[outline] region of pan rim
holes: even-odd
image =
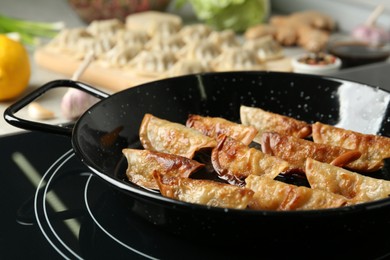
[[[166,207],[175,207],[183,209],[188,209],[212,211],[213,213],[230,214],[237,214],[249,216],[252,215],[275,216],[290,216],[303,215],[309,217],[325,217],[349,213],[352,214],[357,212],[382,208],[390,205],[390,198],[385,198],[353,205],[344,206],[339,208],[334,208],[307,210],[294,210],[282,211],[272,210],[234,209],[210,206],[185,202],[165,197],[158,193],[151,192],[145,189],[132,187],[132,185],[137,186],[136,184],[126,183],[115,178],[99,170],[95,163],[86,159],[78,142],[76,139],[78,128],[84,117],[91,113],[97,107],[110,100],[114,97],[128,91],[134,91],[145,86],[157,85],[161,82],[171,81],[176,79],[194,77],[199,77],[220,76],[232,74],[247,75],[268,75],[270,74],[283,76],[284,75],[296,75],[298,73],[265,71],[229,71],[225,72],[206,72],[172,77],[141,84],[115,93],[107,98],[99,101],[88,109],[76,122],[72,131],[71,141],[74,151],[84,164],[95,174],[102,179],[121,191],[127,193],[131,196],[163,203]],[[298,77],[305,78],[311,78],[322,79],[344,83],[352,82],[362,86],[383,91],[390,95],[390,92],[380,86],[374,86],[351,80],[346,80],[336,76],[324,75],[318,75],[299,73]]]

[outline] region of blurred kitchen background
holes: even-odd
[[[365,22],[373,11],[379,5],[385,7],[376,21],[376,25],[383,28],[390,34],[390,1],[386,0],[318,0],[314,1],[310,0],[292,0],[288,1],[284,0],[263,0],[268,6],[267,13],[263,22],[267,23],[269,17],[273,15],[286,15],[307,10],[315,10],[331,17],[337,24],[337,33],[349,35],[355,27]],[[98,5],[106,1],[104,0],[13,0],[0,0],[0,15],[5,15],[11,17],[27,20],[43,22],[63,22],[66,28],[86,27],[89,23],[78,14],[70,3],[77,2],[85,5],[92,2]],[[28,89],[25,94],[37,88],[43,84],[51,80],[69,77],[69,75],[38,66],[34,59],[34,48],[30,48],[32,73]],[[170,1],[161,1],[168,3],[160,11],[179,15],[183,20],[184,24],[190,23],[200,22],[192,6],[189,1],[181,0],[174,0]],[[9,125],[4,120],[0,120],[0,135],[9,133],[20,130]],[[59,99],[49,95],[47,103],[45,105],[59,115],[58,107]],[[132,0],[122,1],[116,0],[117,3],[125,2],[130,3],[136,3],[146,6],[151,3],[156,3],[160,1],[139,0],[139,1]],[[302,49],[294,47],[285,49],[287,55],[302,52]],[[14,100],[0,102],[0,112],[2,113]],[[54,118],[49,123],[58,123],[63,119],[58,118]],[[183,4],[181,8],[177,8],[178,1]],[[383,77],[383,73],[375,78]],[[110,12],[106,9],[101,12]],[[61,63],[60,59],[55,63]],[[98,88],[100,84],[95,84]],[[274,66],[282,66],[278,64]]]
[[[358,24],[365,20],[378,4],[384,4],[385,10],[379,18],[377,23],[390,26],[390,1],[380,0],[318,0],[314,1],[308,0],[293,0],[289,1],[281,0],[270,0],[271,13],[284,14],[310,9],[319,10],[324,13],[331,15],[338,22],[340,30],[347,31],[352,29]],[[43,21],[52,21],[65,20],[68,27],[75,27],[85,24],[75,12],[70,7],[67,0],[36,0],[32,1],[28,0],[0,0],[0,12],[7,15],[27,19]],[[178,11],[175,7],[175,1],[171,1],[167,9],[168,12],[178,13],[189,19],[195,19],[190,5],[186,5],[184,8]]]

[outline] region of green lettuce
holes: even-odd
[[[178,8],[186,2],[190,3],[198,19],[213,27],[218,30],[231,29],[237,32],[243,32],[249,27],[263,22],[267,18],[269,10],[269,0],[177,0]]]

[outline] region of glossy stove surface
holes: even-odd
[[[90,173],[73,152],[68,138],[37,132],[29,132],[0,138],[2,164],[1,179],[1,201],[2,214],[0,214],[0,259],[160,259],[190,259],[232,257],[239,257],[243,253],[224,252],[212,247],[206,247],[185,241],[157,228],[134,214],[134,209],[142,206]]]
[[[246,254],[241,250],[234,249],[222,251],[212,246],[203,246],[191,243],[159,229],[134,214],[135,208],[143,206],[94,176],[73,153],[69,138],[38,132],[27,132],[0,137],[0,203],[1,207],[0,222],[0,259],[164,259],[204,259],[239,258]],[[335,76],[374,85],[390,90],[390,63],[367,66],[363,68],[342,71]],[[389,254],[379,252],[370,259],[387,259]]]

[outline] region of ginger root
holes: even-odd
[[[311,52],[318,52],[324,49],[329,39],[330,32],[336,29],[336,24],[332,17],[321,13],[317,11],[309,10],[310,11],[305,11],[294,13],[290,15],[275,15],[270,17],[268,24],[258,24],[247,29],[244,35],[245,39],[255,39],[267,35],[272,35],[277,42],[284,46],[291,46],[298,45]]]

